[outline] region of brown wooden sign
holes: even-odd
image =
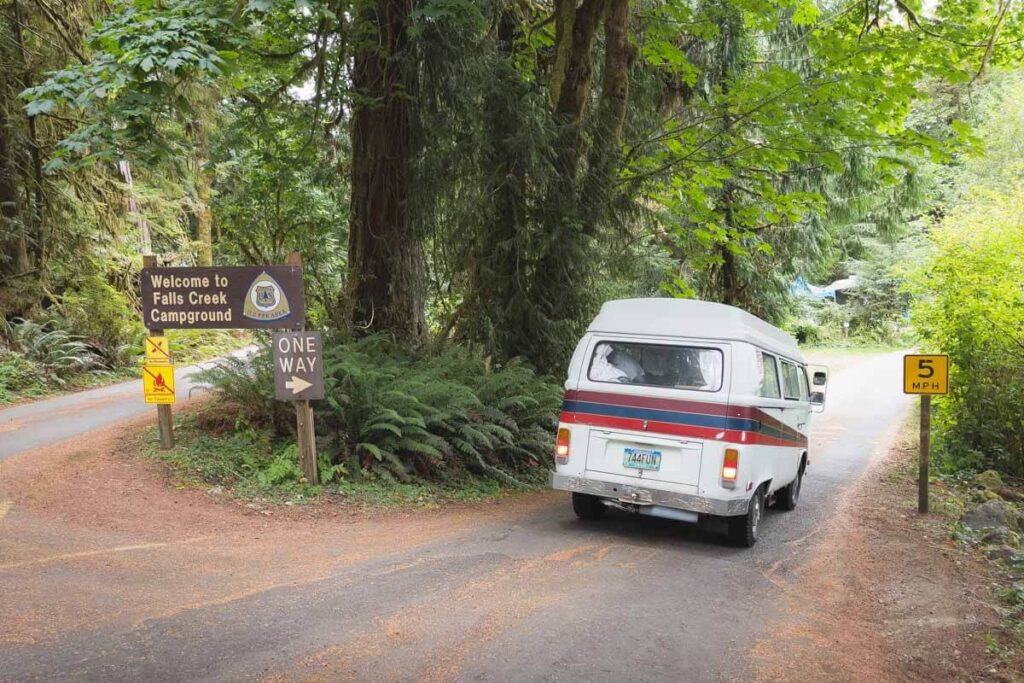
[[[143,268],[141,290],[144,321],[149,329],[198,328],[275,328],[300,329],[304,322],[304,302],[301,266],[258,266],[244,267]]]
[[[322,357],[322,341],[320,332],[299,331],[297,332],[278,332],[273,335],[273,355],[275,390],[275,396],[280,400],[322,400],[325,396],[324,377]]]

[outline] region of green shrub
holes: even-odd
[[[76,374],[104,368],[103,358],[87,343],[80,337],[71,334],[56,326],[54,322],[40,323],[28,320],[16,319],[7,326],[7,335],[10,348],[43,368],[49,381],[63,385],[67,379]]]
[[[303,477],[303,473],[298,462],[298,447],[294,444],[290,444],[274,457],[266,467],[258,473],[258,478],[261,484],[268,487],[280,487],[285,485],[298,484]]]
[[[243,330],[200,329],[176,329],[167,331],[168,340],[175,364],[189,364],[207,360],[227,353],[253,342],[252,336]]]
[[[447,344],[413,351],[376,336],[351,343],[327,343],[325,350],[326,400],[316,403],[320,451],[332,476],[377,475],[408,481],[415,479],[450,481],[471,475],[497,479],[510,486],[541,479],[547,473],[562,388],[517,361],[493,368],[484,356],[468,348]],[[265,349],[253,361],[227,360],[204,376],[220,389],[225,402],[250,424],[273,427],[282,435],[292,435],[295,420],[289,404],[274,400],[269,351]],[[275,476],[285,474],[284,464]]]
[[[102,276],[94,275],[83,279],[74,290],[66,292],[63,297],[62,308],[66,328],[72,330],[95,349],[104,359],[108,367],[121,367],[142,353],[143,324],[138,313],[133,307],[128,297],[111,285]]]
[[[180,429],[183,443],[171,451],[158,451],[153,444],[153,453],[170,462],[204,484],[221,484],[246,488],[257,487],[261,473],[265,471],[273,460],[272,448],[268,437],[258,431],[241,427],[236,431],[223,434],[211,432],[206,424],[199,428],[187,419]]]
[[[970,202],[949,214],[942,226],[933,233],[934,257],[916,276],[912,284],[918,297],[913,321],[927,349],[947,352],[951,359],[950,396],[937,400],[937,448],[948,468],[993,469],[1019,477],[1024,475],[1024,342],[1024,208],[1020,193],[980,193]]]
[[[40,396],[47,393],[48,387],[44,379],[45,373],[37,364],[33,363],[20,354],[9,351],[0,346],[0,404],[11,402],[19,398]]]

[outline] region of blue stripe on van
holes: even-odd
[[[584,413],[616,417],[629,418],[730,430],[760,432],[762,428],[760,422],[748,419],[672,411],[599,403],[565,400],[562,411]]]

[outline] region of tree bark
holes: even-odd
[[[345,295],[350,321],[355,333],[389,332],[399,339],[416,340],[425,334],[423,283],[424,256],[420,239],[414,234],[409,216],[409,188],[413,75],[407,63],[409,16],[413,8],[413,0],[373,0],[361,10],[357,23],[365,33],[355,55],[352,78],[355,95],[351,130],[352,150],[348,280]]]
[[[627,108],[630,72],[635,58],[635,50],[629,40],[630,0],[610,0],[605,20],[605,55],[601,96],[598,111],[593,145],[588,160],[588,171],[583,183],[582,196],[588,199],[582,203],[584,233],[593,234],[601,220],[607,216],[611,202],[615,195],[614,183],[621,160],[621,138]]]
[[[575,179],[582,152],[582,137],[579,125],[584,112],[593,72],[592,52],[596,36],[608,4],[608,0],[585,0],[575,13],[569,26],[555,28],[563,34],[562,41],[569,47],[557,46],[558,50],[567,49],[564,72],[555,74],[561,86],[554,110],[556,121],[563,129],[556,160],[556,169],[564,180],[571,181]],[[561,14],[557,21],[563,21]]]
[[[197,203],[196,211],[197,227],[197,239],[196,262],[197,266],[213,266],[212,244],[213,238],[211,201],[212,185],[210,174],[202,168],[202,161],[196,179]]]
[[[15,161],[15,132],[12,121],[8,114],[8,108],[17,107],[16,96],[18,89],[17,78],[10,68],[0,69],[0,222],[0,235],[4,235],[3,253],[0,257],[1,273],[19,274],[31,269],[28,254],[28,247],[20,214],[20,190]],[[12,64],[16,58],[9,53],[14,31],[13,7],[8,7],[3,17],[5,24],[0,26],[0,50],[6,64]]]
[[[41,154],[36,127],[35,117],[26,117],[30,160],[32,171],[32,203],[33,213],[32,217],[34,240],[32,251],[35,261],[41,267],[44,262],[47,238],[45,216],[45,202]],[[29,61],[24,44],[22,32],[23,19],[19,1],[13,0],[12,4],[14,35],[17,44],[21,66],[20,90],[24,90],[34,85]],[[32,268],[28,254],[28,245],[23,237],[22,243],[26,253],[25,268]]]
[[[190,127],[195,149],[193,174],[196,194],[196,204],[194,211],[196,222],[196,265],[201,266],[213,266],[213,218],[211,204],[212,199],[213,171],[207,167],[210,159],[209,144],[211,122],[215,115],[215,94],[208,89],[200,89],[195,98],[197,115]]]
[[[0,218],[3,222],[2,231],[6,238],[5,252],[11,260],[5,264],[4,270],[13,274],[24,272],[29,268],[27,247],[19,221],[19,207],[18,186],[13,163],[11,142],[13,137],[6,111],[6,102],[0,102]],[[6,86],[2,90],[6,94]]]

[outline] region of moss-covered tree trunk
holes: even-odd
[[[0,273],[19,274],[30,268],[27,244],[19,218],[19,189],[12,154],[13,133],[6,110],[9,103],[5,101],[0,101],[0,221],[0,236],[3,246],[3,259],[0,263]],[[0,74],[0,92],[6,91],[4,77]]]
[[[357,334],[384,331],[400,339],[415,340],[425,333],[423,272],[424,262],[422,244],[413,230],[409,215],[410,139],[412,108],[412,70],[406,62],[409,45],[408,29],[413,0],[372,0],[360,10],[356,23],[360,38],[355,55],[352,79],[355,92],[351,130],[352,151],[348,281],[345,294],[351,324]]]
[[[534,308],[520,335],[523,353],[541,369],[558,371],[564,366],[578,333],[596,303],[590,279],[595,258],[592,252],[595,230],[606,218],[616,192],[614,185],[620,159],[619,149],[628,94],[629,72],[635,55],[629,40],[630,0],[585,0],[571,14],[567,4],[559,3],[556,14],[556,70],[551,83],[559,85],[553,113],[558,132],[554,160],[557,175],[546,200],[549,230],[542,243],[531,275],[530,298]],[[592,87],[595,47],[602,24],[605,36],[605,59],[597,115],[587,118],[587,105],[593,98]]]

